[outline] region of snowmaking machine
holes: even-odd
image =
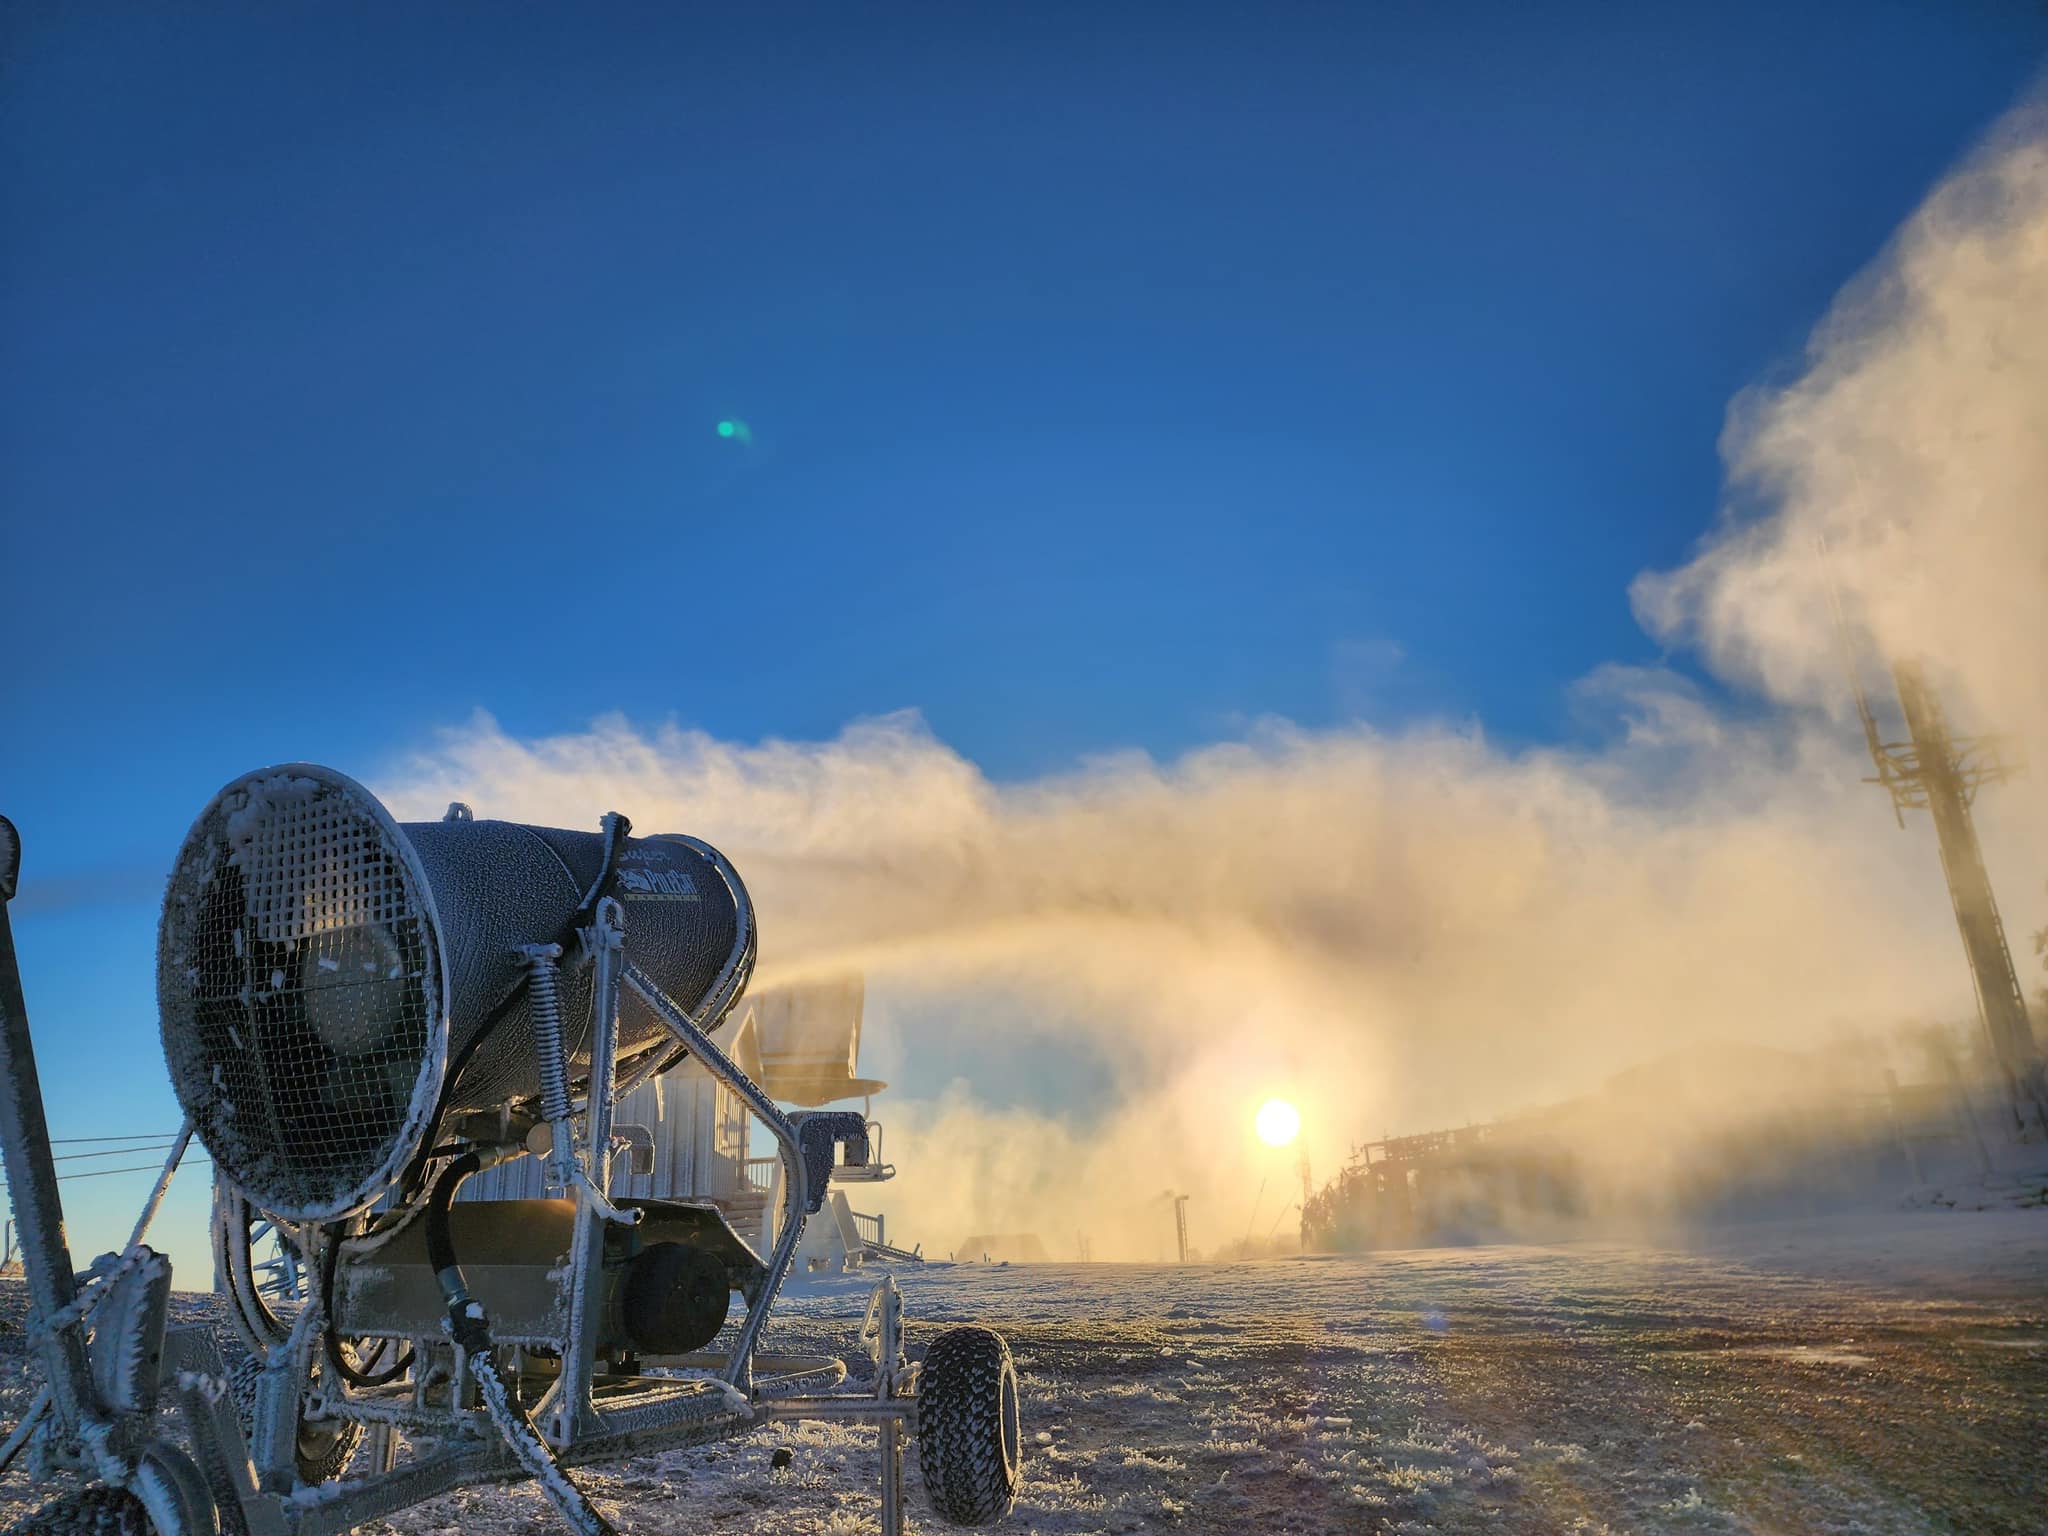
[[[530,1478],[580,1536],[610,1532],[566,1469],[728,1437],[769,1421],[817,1418],[879,1427],[883,1528],[901,1531],[904,1440],[913,1437],[931,1505],[950,1524],[988,1524],[1011,1508],[1022,1467],[1017,1382],[1007,1343],[986,1328],[951,1328],[909,1362],[894,1282],[875,1286],[859,1337],[873,1363],[872,1386],[849,1390],[844,1359],[761,1350],[763,1326],[835,1168],[859,1169],[869,1157],[862,1115],[783,1112],[712,1038],[747,984],[757,949],[752,905],[737,872],[717,850],[689,836],[636,837],[616,813],[587,833],[476,819],[458,804],[439,822],[398,824],[370,793],[336,771],[291,764],[242,776],[213,797],[182,844],[166,890],[156,959],[163,1052],[185,1123],[123,1250],[73,1272],[7,912],[21,863],[15,828],[0,818],[0,1144],[19,1226],[41,1390],[0,1451],[79,1485],[17,1528],[53,1536],[330,1536],[463,1486]],[[764,1257],[708,1202],[613,1199],[614,1102],[688,1055],[740,1098],[774,1139],[785,1216]],[[170,1263],[143,1238],[193,1137],[215,1165],[214,1261],[235,1337],[170,1323]],[[476,1171],[527,1154],[547,1169],[542,1199],[454,1200]],[[250,1244],[257,1231],[288,1245],[303,1281],[290,1306],[262,1283]]]

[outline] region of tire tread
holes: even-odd
[[[1015,1402],[1016,1370],[1008,1345],[1001,1335],[985,1328],[965,1327],[944,1331],[927,1349],[918,1386],[918,1459],[928,1499],[936,1513],[952,1525],[981,1526],[1002,1518],[1013,1507],[1021,1478],[1021,1426],[1015,1453],[1005,1447],[1003,1419],[1006,1391]]]
[[[150,1536],[152,1526],[142,1501],[129,1491],[97,1485],[71,1492],[45,1505],[6,1528],[4,1536]]]

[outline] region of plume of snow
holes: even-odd
[[[1995,725],[2048,745],[2048,157],[2037,114],[2022,114],[1932,195],[1820,326],[1798,377],[1736,400],[1725,436],[1729,502],[1693,561],[1634,584],[1644,625],[1775,707],[1731,711],[1666,671],[1605,668],[1581,686],[1617,727],[1603,748],[1503,753],[1469,731],[1307,731],[1279,722],[1166,763],[1127,753],[1036,782],[997,785],[909,714],[859,721],[831,741],[742,743],[612,718],[565,737],[519,741],[481,715],[399,769],[385,786],[401,815],[427,816],[458,797],[488,816],[580,826],[620,808],[641,828],[705,835],[734,857],[761,909],[762,984],[854,969],[870,979],[869,1071],[919,1062],[964,1079],[933,1099],[890,1106],[895,1222],[945,1245],[968,1230],[1091,1231],[1097,1257],[1156,1257],[1172,1227],[1155,1191],[1196,1191],[1220,1241],[1267,1188],[1261,1231],[1296,1189],[1293,1153],[1264,1153],[1250,1138],[1251,1108],[1270,1093],[1301,1105],[1311,1163],[1327,1172],[1354,1139],[1499,1114],[1588,1088],[1621,1066],[1733,1039],[1794,1048],[1916,1017],[1967,1017],[1970,999],[1926,830],[1899,837],[1865,773],[1815,545],[1824,539],[1866,652],[1929,661],[1964,727]],[[2048,838],[2038,790],[1987,798],[1987,839],[2016,934],[2040,922]],[[1014,1103],[1007,1078],[1050,1074],[1074,1089],[1067,1114]]]

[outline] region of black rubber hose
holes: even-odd
[[[597,906],[615,880],[619,862],[631,833],[631,821],[621,813],[607,812],[602,820],[604,839],[600,872],[567,925],[564,934],[559,941],[567,948],[576,930],[590,926],[595,920]]]
[[[458,1299],[468,1299],[449,1229],[449,1214],[455,1196],[462,1184],[482,1167],[480,1157],[472,1150],[453,1159],[434,1184],[429,1200],[425,1221],[425,1238],[428,1260],[451,1305]]]
[[[523,991],[525,982],[514,983],[458,1053],[444,1075],[427,1133],[421,1140],[420,1147],[401,1177],[401,1189],[408,1191],[416,1188],[432,1156],[449,1103],[463,1072],[480,1048],[509,1014]]]

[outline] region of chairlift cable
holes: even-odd
[[[133,1165],[122,1168],[88,1171],[59,1175],[57,1181],[62,1182],[78,1179],[101,1177],[134,1172],[161,1172],[162,1166],[159,1162],[145,1165]],[[189,1166],[209,1166],[210,1160],[195,1158]]]
[[[59,1155],[52,1158],[53,1162],[94,1159],[125,1155],[136,1155],[156,1151],[167,1152],[174,1142],[168,1140],[158,1143],[108,1148],[99,1151]]]
[[[158,1134],[139,1133],[123,1136],[106,1136],[67,1138],[50,1138],[51,1145],[60,1145],[113,1142],[147,1142],[160,1143],[167,1146],[176,1138],[177,1132]]]

